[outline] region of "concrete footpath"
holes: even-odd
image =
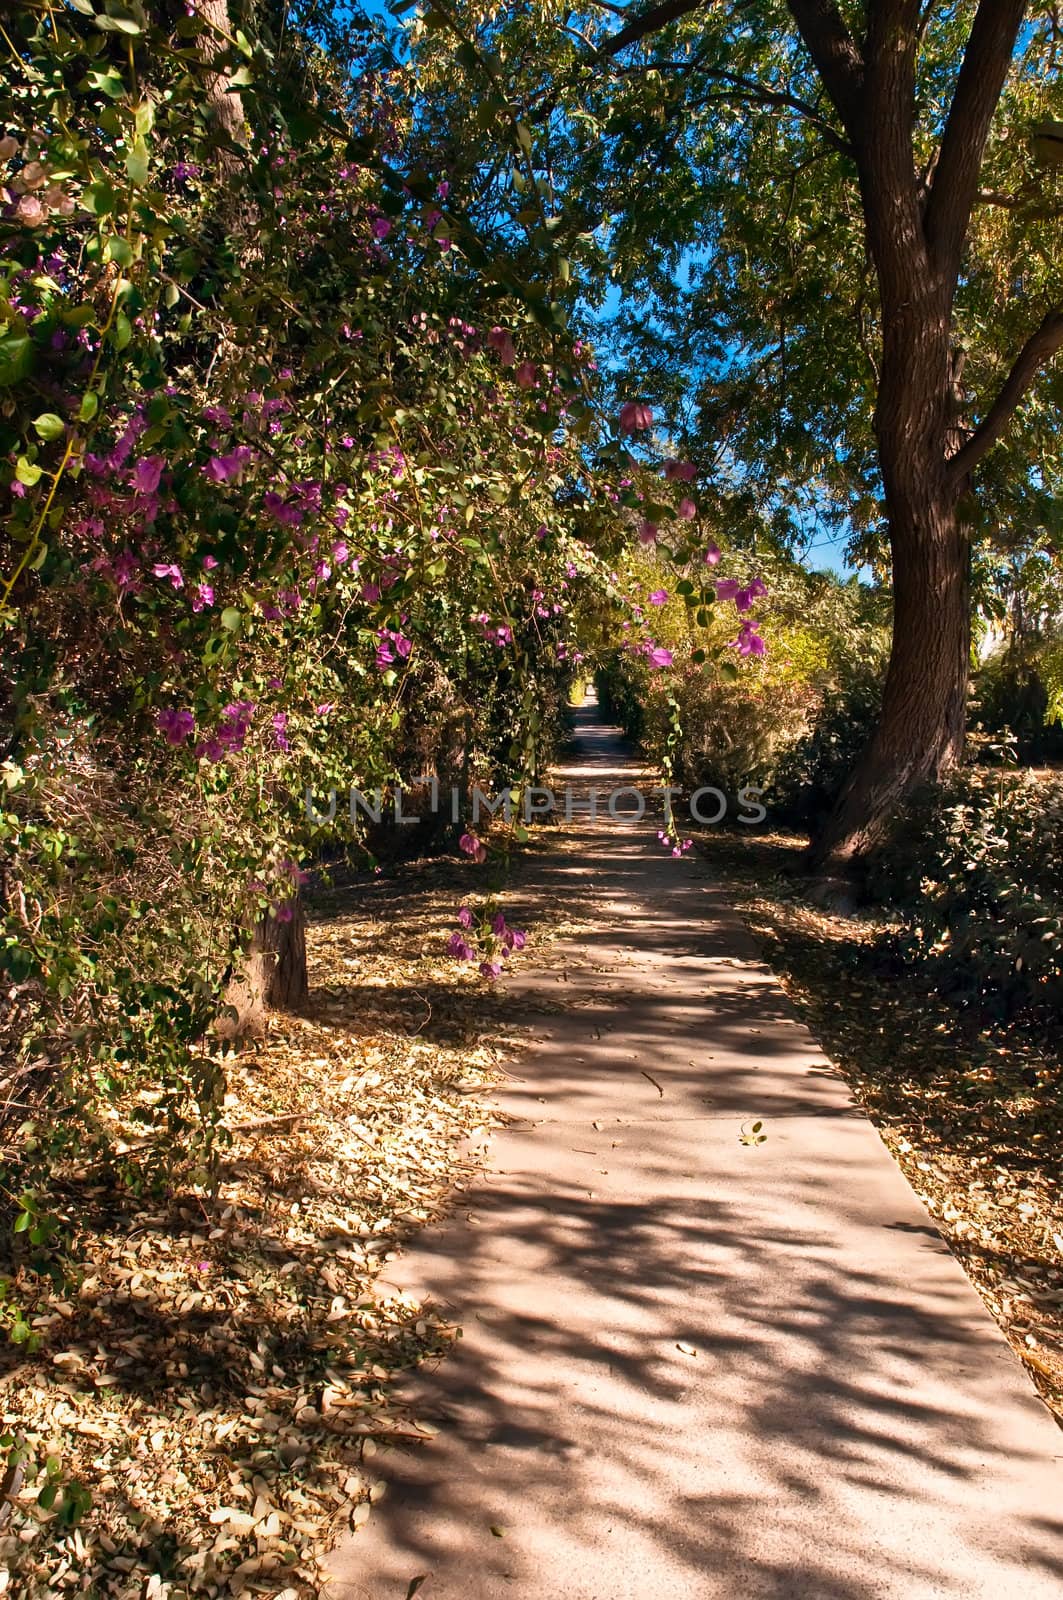
[[[390,1487],[367,1524],[332,1556],[331,1600],[404,1600],[420,1575],[422,1600],[753,1600],[865,1600],[874,1597],[1046,1600],[1063,1596],[1063,1436],[887,1151],[788,1002],[703,864],[666,856],[649,821],[581,825],[579,851],[556,851],[539,872],[596,905],[594,934],[551,952],[549,968],[511,984],[515,1018],[534,1021],[539,1039],[496,1100],[512,1123],[493,1140],[489,1169],[443,1226],[426,1232],[390,1272],[394,1284],[446,1306],[465,1330],[452,1359],[415,1379],[418,1410],[442,1428],[430,1445],[384,1451],[373,1460]],[[622,781],[623,747],[585,711],[572,762],[605,788]],[[761,1118],[766,1142],[746,1145],[739,1136]]]

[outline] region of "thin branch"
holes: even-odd
[[[597,52],[598,58],[611,58],[632,44],[677,20],[702,8],[707,0],[663,0],[663,3],[653,6],[636,17],[616,34],[606,40]]]
[[[735,92],[731,96],[714,95],[693,105],[716,103],[726,100],[746,101],[771,108],[782,108],[794,110],[816,128],[831,147],[844,154],[852,156],[853,152],[852,144],[831,125],[813,105],[787,92],[768,89],[740,75],[718,70],[704,73],[706,79],[731,85]]]
[[[949,474],[954,483],[960,483],[968,476],[992,445],[1003,436],[1015,411],[1040,371],[1063,346],[1063,308],[1056,308],[1048,313],[1020,351],[997,395],[980,425],[948,463]]]
[[[998,105],[1027,6],[1027,0],[981,0],[968,40],[942,139],[940,153],[926,210],[925,231],[930,254],[947,278],[956,278],[971,215],[978,189],[978,179],[993,117]]]

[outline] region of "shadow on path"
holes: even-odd
[[[857,1600],[880,1596],[1045,1600],[1063,1595],[1063,1519],[1059,1511],[1063,1438],[875,1133],[789,1005],[702,865],[663,853],[651,820],[580,825],[578,856],[560,850],[537,864],[536,879],[592,887],[599,913],[594,934],[557,951],[552,968],[509,985],[512,1015],[535,1023],[539,1039],[498,1101],[510,1124],[494,1143],[492,1168],[451,1219],[396,1265],[395,1284],[446,1306],[465,1329],[454,1355],[410,1389],[424,1416],[442,1426],[430,1447],[387,1452],[380,1471],[391,1487],[366,1528],[332,1557],[336,1600],[401,1600],[422,1573],[424,1600],[680,1600],[732,1596]],[[622,742],[585,710],[567,769],[577,777],[636,766]],[[768,1136],[759,1146],[740,1137],[755,1118]]]

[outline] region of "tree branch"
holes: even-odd
[[[849,135],[855,142],[861,123],[861,90],[865,65],[859,50],[832,0],[788,0],[789,9],[826,89]]]
[[[1048,313],[1023,346],[983,420],[972,435],[948,463],[949,474],[954,483],[960,483],[967,477],[989,449],[1004,434],[1017,407],[1031,386],[1040,370],[1063,346],[1063,308],[1056,308]]]
[[[598,58],[611,58],[650,33],[656,32],[670,23],[700,9],[707,0],[663,0],[663,2],[644,11],[604,43],[597,52]]]
[[[791,109],[815,126],[828,144],[842,154],[853,155],[852,146],[824,117],[813,105],[790,93],[765,87],[741,75],[719,70],[705,73],[706,78],[732,86],[735,93],[728,98],[773,108]],[[722,99],[722,96],[711,96],[710,100]]]
[[[944,133],[925,214],[925,231],[931,258],[948,279],[957,276],[976,194],[984,151],[1027,6],[1027,0],[981,0],[968,39]]]

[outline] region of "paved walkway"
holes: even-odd
[[[402,1600],[423,1573],[422,1600],[745,1600],[865,1600],[870,1597],[1044,1600],[1063,1596],[1063,1437],[871,1126],[789,1005],[704,865],[664,855],[651,822],[583,826],[581,854],[558,853],[541,870],[596,898],[596,933],[552,955],[549,970],[513,984],[515,1013],[539,1014],[541,1040],[497,1099],[513,1124],[494,1140],[491,1169],[445,1226],[427,1233],[396,1266],[395,1283],[449,1306],[465,1331],[452,1359],[416,1380],[419,1407],[443,1427],[433,1443],[376,1457],[391,1488],[368,1522],[333,1558],[335,1600]],[[578,759],[605,775],[623,749],[585,713]],[[738,1135],[751,1118],[763,1119],[766,1143],[745,1146]]]

